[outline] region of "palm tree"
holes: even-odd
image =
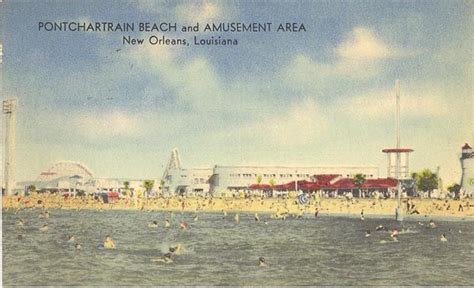
[[[273,178],[269,180],[269,184],[273,189],[274,184],[275,186],[275,181]]]
[[[125,189],[127,189],[125,190],[129,189],[130,185],[130,182],[129,181],[125,181],[123,182],[124,188]]]
[[[147,196],[147,198],[149,193],[150,193],[154,186],[154,180],[145,180],[142,185],[146,192]]]
[[[259,185],[262,181],[262,176],[260,175],[259,174],[256,178],[257,185],[258,183]]]
[[[364,184],[366,179],[365,180],[365,175],[359,173],[359,174],[354,175],[354,184],[358,187],[359,193],[359,198],[361,198],[361,189],[363,185]]]
[[[124,192],[122,192],[122,195],[126,195],[130,188],[130,182],[128,181],[124,181],[123,184],[124,188]]]
[[[269,180],[269,184],[271,188],[271,193],[273,193],[273,189],[275,184],[275,180],[273,178]]]
[[[165,180],[163,179],[161,179],[160,182],[159,190],[160,190],[159,192],[160,196],[163,196],[164,191],[163,188],[165,184]]]

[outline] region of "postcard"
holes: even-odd
[[[472,245],[474,206],[473,54],[472,1],[374,1],[185,0],[175,1],[123,0],[85,1],[30,1],[0,0],[0,87],[2,98],[2,251],[2,284],[6,286],[446,286],[474,285]]]

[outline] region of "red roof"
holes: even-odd
[[[315,175],[314,174],[313,179],[315,179],[315,182],[321,185],[330,185],[330,183],[338,177],[342,176],[341,175],[335,174],[318,174],[320,175]]]
[[[343,178],[333,183],[326,186],[327,188],[338,189],[351,189],[356,188],[356,185],[354,183],[354,179],[350,178]]]
[[[469,146],[468,142],[467,144],[466,142],[462,148],[463,150],[468,149],[473,149]]]
[[[388,178],[378,178],[374,179],[366,179],[361,187],[361,188],[368,189],[385,188],[389,188],[396,187],[397,185],[397,181],[396,179]],[[354,189],[359,188],[354,184],[354,179],[350,178],[343,178],[330,185],[326,185],[322,188],[337,189]]]
[[[259,190],[266,189],[270,189],[271,187],[271,185],[267,184],[252,184],[248,187],[251,189],[261,189]]]
[[[297,185],[299,190],[308,191],[313,191],[321,189],[355,189],[359,188],[355,184],[353,178],[342,178],[338,179],[341,175],[333,174],[323,174],[321,175],[314,175],[317,181],[313,182],[302,180],[298,180]],[[383,189],[392,188],[397,186],[397,180],[390,178],[377,178],[375,179],[366,179],[361,187],[365,189]],[[295,190],[295,180],[287,183],[273,186],[274,190],[282,191],[287,190]],[[267,184],[253,184],[248,187],[251,189],[271,189],[272,187]]]
[[[406,153],[413,152],[414,150],[410,148],[386,148],[382,150],[382,152],[387,153]]]
[[[362,186],[364,188],[389,188],[396,187],[397,185],[397,180],[392,178],[377,178],[375,179],[367,179]]]

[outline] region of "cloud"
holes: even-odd
[[[371,29],[364,27],[355,27],[348,35],[344,41],[340,43],[331,52],[334,60],[327,62],[319,62],[312,59],[309,55],[303,54],[296,54],[286,69],[284,69],[285,80],[291,85],[304,89],[311,89],[320,90],[327,86],[333,86],[335,81],[342,79],[370,79],[376,76],[384,70],[381,61],[395,57],[401,57],[409,54],[400,52],[395,49],[376,36],[375,32]]]
[[[176,6],[176,16],[184,21],[197,22],[201,22],[212,21],[217,19],[223,15],[224,11],[223,7],[219,3],[212,1],[200,1],[193,3],[187,3]]]
[[[355,27],[351,32],[346,40],[338,46],[335,50],[336,53],[341,60],[346,61],[369,61],[389,58],[394,56],[393,49],[376,36],[372,30],[364,27]]]
[[[146,67],[148,71],[155,74],[166,88],[172,90],[177,98],[177,102],[181,104],[187,105],[196,110],[200,111],[204,111],[216,109],[221,105],[224,98],[225,91],[218,76],[213,67],[205,56],[196,56],[184,62],[180,60],[180,51],[176,49],[171,49],[163,47],[148,46],[131,50],[128,56],[139,62],[141,67]]]
[[[266,117],[262,120],[257,120],[253,123],[241,128],[240,132],[242,136],[249,139],[256,138],[268,139],[269,143],[276,144],[280,146],[294,146],[310,144],[320,139],[327,128],[327,121],[322,111],[314,99],[307,98],[299,102],[296,102],[289,106],[286,111],[273,113],[270,117]]]
[[[355,96],[342,98],[335,104],[334,109],[340,113],[346,114],[359,120],[373,120],[392,119],[395,114],[396,105],[395,94],[395,89],[380,89],[363,93]],[[449,105],[442,94],[436,90],[427,88],[425,89],[420,88],[411,88],[409,92],[401,92],[401,98],[400,102],[401,112],[405,117],[416,118],[422,118],[437,117],[445,115],[449,112]]]
[[[141,121],[139,117],[122,111],[113,111],[109,112],[103,112],[95,114],[82,112],[74,116],[73,121],[73,126],[78,132],[78,133],[87,138],[98,139],[105,137],[136,137],[142,135],[141,125]]]
[[[235,13],[235,9],[230,4],[216,1],[203,0],[190,2],[190,1],[185,2],[174,5],[169,5],[165,2],[161,2],[148,0],[141,0],[136,3],[138,9],[144,12],[151,13],[164,16],[164,17],[168,16],[170,20],[173,19],[184,24],[191,24],[199,22],[205,22],[214,21],[219,19],[230,18]]]

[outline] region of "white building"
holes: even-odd
[[[275,184],[273,185],[285,184],[297,180],[309,180],[313,175],[320,174],[336,174],[345,177],[352,177],[357,174],[363,174],[367,179],[374,178],[378,178],[379,172],[377,166],[319,166],[309,167],[287,166],[222,166],[216,165],[213,170],[213,174],[210,180],[210,192],[216,196],[227,190],[247,189],[250,185],[255,184],[260,180],[260,184]]]
[[[29,185],[34,185],[37,191],[64,192],[75,193],[81,191],[89,194],[91,193],[107,191],[108,192],[121,192],[125,187],[124,183],[128,182],[128,186],[131,191],[140,191],[144,192],[143,184],[145,179],[108,178],[99,178],[94,176],[90,169],[80,162],[66,161],[60,161],[50,166],[42,171],[35,181],[27,181],[18,183],[16,191],[23,192]],[[153,190],[159,191],[159,181],[153,180],[155,184]]]

